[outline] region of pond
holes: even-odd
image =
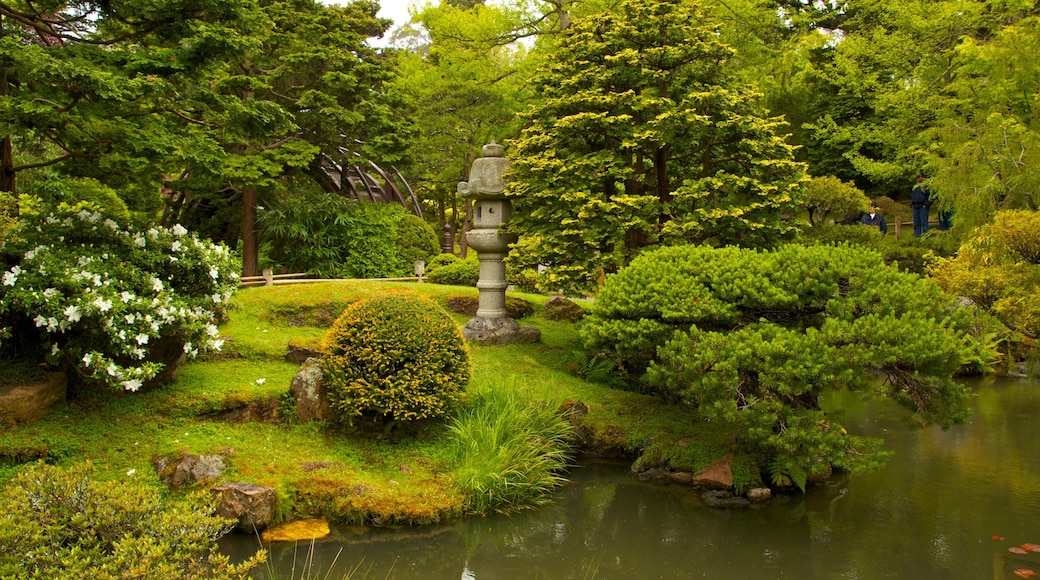
[[[557,492],[549,506],[512,515],[464,519],[449,525],[401,530],[342,527],[314,545],[276,545],[271,555],[275,578],[353,578],[442,579],[740,578],[744,579],[1017,578],[1015,570],[1040,570],[1039,553],[1015,554],[1008,550],[1024,543],[1040,544],[1040,385],[1028,381],[993,379],[975,384],[975,414],[969,424],[948,429],[907,427],[906,413],[885,401],[864,401],[858,394],[836,393],[824,402],[827,409],[844,409],[843,424],[853,433],[882,437],[895,455],[881,471],[834,478],[828,485],[799,494],[778,497],[760,509],[724,511],[704,507],[697,493],[686,486],[640,483],[624,463],[589,462],[571,471],[571,483]],[[256,542],[240,536],[224,539],[223,547],[236,556],[255,550]]]

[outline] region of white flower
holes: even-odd
[[[119,227],[117,223],[111,219],[105,219],[104,224],[114,231],[118,231]]]
[[[3,285],[8,286],[14,286],[18,276],[22,271],[20,267],[16,265],[17,266],[13,266],[9,272],[5,272],[3,278]]]
[[[81,318],[81,313],[79,307],[75,305],[70,305],[64,309],[64,313],[67,318],[69,322],[78,322]]]
[[[58,291],[54,288],[48,288],[44,290],[43,295],[47,298],[52,298],[58,294]]]
[[[127,291],[123,291],[122,293],[121,291],[121,300],[123,303],[127,303],[131,300],[135,298],[135,296],[131,293]]]
[[[219,339],[215,340],[210,340],[210,347],[215,351],[220,351],[224,343],[224,340]]]
[[[149,335],[143,333],[139,333],[135,338],[136,342],[140,345],[147,344],[149,341]]]
[[[211,268],[209,271],[209,275],[215,280],[219,279],[219,271],[215,268]]]
[[[184,352],[186,353],[190,353],[192,349],[192,343],[190,342],[186,342],[183,347]]]
[[[113,377],[117,376],[118,372],[118,367],[114,364],[110,364],[106,369],[108,374]]]
[[[98,308],[100,312],[105,312],[109,311],[112,307],[112,301],[108,300],[103,297],[99,296],[94,300],[93,304]]]
[[[51,355],[54,356],[58,354],[59,354],[60,350],[57,343],[53,343],[52,346],[51,351]]]
[[[102,278],[99,274],[95,274],[94,277],[93,282],[94,286],[101,286],[103,283]]]
[[[163,291],[163,286],[162,281],[157,278],[154,278],[151,280],[154,292],[158,293]]]
[[[44,317],[41,315],[37,315],[35,319],[34,320],[35,325],[39,328],[40,327],[46,326],[48,322],[46,317]]]
[[[153,239],[156,239],[158,236],[158,230],[155,228],[150,228],[150,229],[146,231],[147,235]]]
[[[93,353],[88,353],[83,356],[82,360],[85,366],[91,366],[93,362]]]
[[[144,350],[140,348],[134,348],[131,352],[132,357],[133,355],[137,360],[144,359],[146,354]]]
[[[180,241],[176,240],[174,240],[171,245],[171,251],[173,252],[177,252],[181,250],[182,245]]]
[[[126,472],[127,477],[132,477],[136,472],[136,470],[135,469],[131,469]]]
[[[133,313],[128,314],[124,315],[124,318],[128,324],[132,324],[134,323],[136,319],[136,315]]]
[[[141,380],[137,379],[130,379],[122,382],[122,386],[129,391],[136,392],[143,384]]]
[[[206,327],[206,333],[210,336],[217,336],[219,333],[217,326],[212,324],[208,324]]]
[[[145,237],[139,233],[134,236],[133,242],[136,246],[141,247],[145,247],[147,242]]]
[[[173,234],[179,236],[183,236],[189,232],[184,227],[179,224],[175,224],[171,230]]]
[[[59,321],[54,317],[49,317],[47,321],[47,331],[51,332],[56,329],[59,325]]]
[[[80,220],[84,221],[88,221],[91,215],[91,213],[85,209],[81,209],[77,214]]]
[[[216,294],[216,293],[211,296],[212,301],[217,304],[221,303],[223,298],[221,294]]]
[[[258,385],[262,385],[265,381],[266,383],[266,378],[259,378],[254,382]]]

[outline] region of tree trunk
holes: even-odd
[[[241,234],[242,244],[242,255],[243,263],[242,276],[258,276],[258,247],[255,229],[256,225],[256,210],[257,194],[255,188],[250,185],[244,185],[241,190],[242,204],[242,230]]]
[[[13,148],[10,135],[3,137],[0,143],[0,191],[15,193],[16,189],[16,172],[14,171]],[[6,97],[9,93],[10,88],[9,81],[6,69],[0,69],[0,97]],[[0,29],[3,26],[2,17],[0,17]]]

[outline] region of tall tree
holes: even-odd
[[[239,49],[242,40],[234,28],[248,11],[247,0],[220,0],[202,3],[191,0],[58,1],[35,2],[17,0],[0,2],[0,190],[15,192],[19,172],[49,166],[67,175],[92,177],[118,189],[134,210],[155,211],[164,161],[174,149],[193,147],[191,136],[185,132],[179,103],[170,97],[211,63]]]
[[[622,0],[616,10],[575,18],[533,82],[541,100],[523,115],[527,127],[514,145],[513,225],[527,238],[522,243],[526,261],[550,266],[544,280],[548,287],[571,291],[589,290],[600,272],[617,270],[650,244],[696,243],[770,246],[794,234],[781,215],[789,211],[805,170],[793,158],[793,148],[784,141],[782,120],[765,115],[753,90],[738,86],[724,69],[733,51],[718,40],[715,28],[705,23],[702,5],[689,0]]]

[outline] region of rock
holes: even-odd
[[[239,404],[239,406],[227,409],[212,415],[215,419],[235,423],[255,422],[278,423],[278,400],[273,398],[261,398]]]
[[[715,490],[723,490],[731,488],[733,484],[733,475],[732,471],[733,457],[730,455],[726,455],[698,472],[693,477],[690,484],[700,489]]]
[[[308,519],[288,523],[265,530],[261,537],[264,542],[285,542],[310,541],[322,538],[330,534],[329,524],[323,519]]]
[[[244,482],[230,482],[212,488],[210,492],[221,495],[221,502],[217,509],[217,514],[223,517],[238,520],[237,529],[249,533],[266,528],[271,522],[276,499],[276,489]]]
[[[761,503],[771,499],[771,489],[767,488],[754,488],[747,491],[747,498],[753,503]]]
[[[206,483],[214,481],[221,475],[226,467],[226,463],[224,457],[220,455],[187,455],[177,460],[171,460],[167,458],[160,459],[155,465],[160,479],[164,484],[173,489],[180,489],[186,485],[198,483]]]
[[[520,326],[516,320],[511,318],[486,318],[476,317],[469,320],[463,329],[463,334],[466,340],[486,345],[495,345],[525,343],[535,343],[540,341],[540,330],[530,327]]]
[[[708,507],[723,509],[734,509],[745,508],[750,505],[750,501],[746,498],[735,496],[730,492],[722,490],[712,490],[702,493],[702,499]]]
[[[290,344],[285,358],[289,362],[297,364],[305,363],[309,358],[320,358],[321,354],[319,351],[313,348],[306,347]]]
[[[13,385],[0,385],[0,424],[34,422],[42,419],[53,405],[65,401],[67,389],[67,378],[65,372],[49,372],[39,381]]]
[[[542,316],[548,320],[575,322],[583,318],[586,310],[574,302],[562,296],[554,296],[546,302]]]
[[[691,485],[693,480],[693,474],[689,472],[671,472],[669,475],[669,480],[675,483],[683,484],[687,485]]]
[[[322,373],[318,359],[312,358],[305,361],[292,380],[290,390],[296,400],[296,410],[298,419],[303,422],[315,420],[324,420],[330,417],[332,413],[332,408],[328,398],[327,391],[323,383]]]

